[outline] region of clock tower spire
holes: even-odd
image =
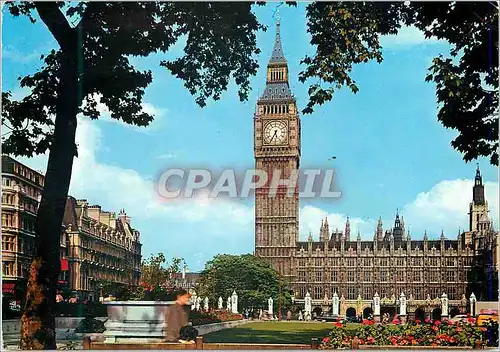
[[[268,174],[268,183],[255,191],[255,254],[269,261],[275,269],[279,270],[285,276],[292,277],[291,262],[291,256],[296,247],[298,239],[299,221],[299,210],[298,185],[292,195],[288,195],[286,186],[280,186],[277,190],[275,196],[271,190],[271,178],[275,175],[280,175],[280,179],[289,179],[292,174],[298,171],[300,158],[300,121],[297,110],[296,101],[290,89],[288,65],[283,51],[280,31],[281,23],[277,20],[276,29],[276,35],[272,53],[266,69],[266,84],[264,92],[258,100],[256,112],[254,116],[254,153],[256,169],[263,170]]]

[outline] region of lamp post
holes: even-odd
[[[281,321],[281,266],[282,262],[281,259],[278,263],[278,321]]]

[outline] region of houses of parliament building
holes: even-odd
[[[342,231],[331,231],[327,218],[321,223],[318,237],[309,236],[308,241],[299,241],[299,202],[298,191],[291,197],[278,191],[275,197],[270,197],[268,185],[255,190],[255,255],[266,260],[287,279],[293,291],[296,303],[302,304],[307,293],[311,295],[313,307],[324,312],[331,310],[333,293],[337,294],[341,301],[341,314],[345,314],[347,309],[356,309],[358,314],[372,304],[374,295],[379,294],[382,306],[396,307],[397,299],[402,292],[408,299],[409,312],[426,310],[439,305],[439,298],[445,292],[452,308],[463,310],[468,306],[467,300],[473,291],[478,300],[496,300],[498,295],[498,236],[489,217],[481,173],[478,167],[476,172],[469,212],[469,229],[452,235],[441,233],[440,239],[429,239],[427,233],[422,233],[417,240],[406,229],[403,217],[396,213],[394,223],[387,230],[380,219],[371,240],[362,240],[360,233],[352,234],[348,218]],[[290,91],[288,66],[282,47],[278,22],[273,51],[267,69],[265,93],[259,98],[254,118],[254,153],[256,169],[268,171],[279,169],[284,178],[299,168],[301,145],[300,121],[294,96]]]

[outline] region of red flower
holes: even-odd
[[[342,328],[343,326],[343,324],[339,322],[335,322],[334,325],[339,328]]]
[[[422,322],[418,319],[416,319],[415,322],[416,324],[420,324]]]
[[[435,322],[434,320],[434,325],[439,326],[441,323],[441,321],[437,320]]]
[[[365,343],[366,342],[362,339],[360,339],[359,344],[364,345]]]
[[[484,332],[487,330],[485,327],[481,327],[481,331]]]
[[[468,322],[471,324],[474,324],[475,323],[475,319],[472,317],[470,318],[468,318]]]
[[[462,328],[458,326],[456,329],[456,332],[461,332],[462,330]]]
[[[393,324],[397,325],[398,323],[399,325],[399,320],[398,319],[394,319],[393,322]]]
[[[430,318],[426,318],[425,321],[425,323],[431,323],[431,319]]]
[[[392,345],[396,345],[397,344],[397,340],[394,336],[391,340]]]
[[[374,338],[370,336],[370,337],[367,338],[367,343],[374,343],[375,341],[375,339]]]
[[[330,342],[330,338],[328,337],[324,337],[326,338],[323,338],[322,342],[325,343],[329,343]]]
[[[454,325],[454,322],[450,320],[447,320],[448,325]]]

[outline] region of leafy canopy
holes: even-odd
[[[211,261],[207,262],[205,268],[202,272],[197,284],[196,293],[202,297],[208,297],[211,302],[218,302],[219,297],[222,297],[225,305],[228,297],[230,297],[234,289],[238,295],[238,306],[244,308],[262,308],[267,309],[268,298],[272,297],[274,301],[274,307],[277,311],[278,285],[279,281],[277,272],[267,263],[261,259],[249,254],[243,255],[216,255]],[[281,283],[281,303],[284,308],[289,307],[291,302],[290,292],[286,289],[286,284],[283,280]]]
[[[130,57],[143,57],[156,53],[165,53],[182,38],[187,38],[183,56],[171,61],[163,60],[159,64],[171,73],[184,81],[184,85],[195,97],[197,105],[204,106],[207,99],[218,100],[222,92],[226,90],[231,79],[239,86],[239,99],[246,100],[250,89],[249,77],[256,74],[258,66],[255,56],[261,51],[256,47],[256,32],[264,28],[257,20],[251,10],[252,2],[227,3],[151,2],[55,2],[42,3],[26,2],[20,3],[6,2],[10,13],[15,16],[26,15],[35,23],[40,16],[61,47],[41,56],[44,65],[38,72],[18,78],[21,86],[32,92],[20,101],[13,101],[10,92],[2,92],[3,111],[2,124],[8,132],[2,135],[3,153],[29,156],[46,152],[53,142],[54,117],[58,102],[59,70],[63,54],[76,57],[78,70],[78,112],[93,119],[99,118],[98,103],[105,104],[110,111],[111,118],[139,126],[147,126],[155,117],[143,111],[141,105],[145,90],[153,78],[150,70],[142,71],[135,69],[130,61]]]
[[[172,275],[179,272],[182,263],[184,263],[183,259],[175,257],[172,260],[170,264],[162,252],[156,255],[152,254],[149,258],[143,260],[141,267],[141,285],[150,288],[156,288],[161,286],[168,287],[172,287],[175,280]]]
[[[341,2],[315,2],[307,6],[308,31],[312,37],[311,43],[317,47],[314,56],[307,56],[301,61],[307,66],[300,76],[301,82],[313,81],[309,87],[310,99],[302,113],[312,113],[315,106],[324,104],[332,99],[335,91],[346,85],[355,94],[359,89],[358,83],[351,76],[354,65],[374,60],[381,64],[383,58],[380,36],[390,34],[396,34],[403,25],[412,25],[424,32],[427,38],[434,37],[448,41],[451,46],[449,56],[441,55],[432,61],[426,80],[436,83],[436,93],[439,110],[437,117],[444,127],[456,130],[459,134],[450,144],[462,154],[466,162],[482,156],[489,157],[492,164],[498,165],[498,9],[496,4],[489,2]]]

